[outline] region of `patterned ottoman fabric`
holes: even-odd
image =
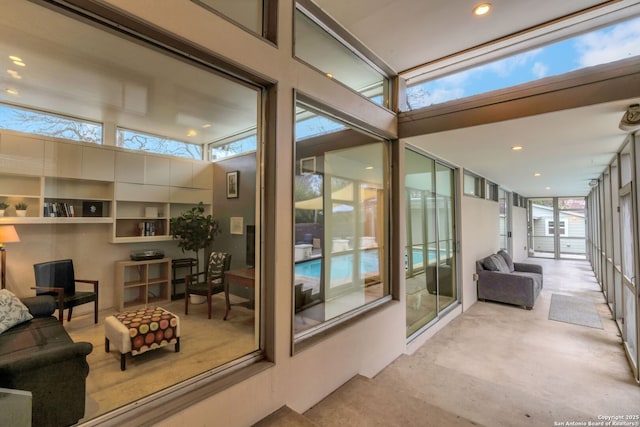
[[[175,344],[177,339],[178,317],[160,307],[150,307],[137,310],[119,313],[115,315],[116,319],[128,328],[131,339],[131,354],[136,355],[169,344]]]
[[[121,355],[121,371],[126,369],[125,355],[129,352],[133,356],[171,344],[175,344],[175,352],[180,352],[180,324],[178,316],[160,307],[149,307],[125,311],[105,318],[105,350],[108,354],[111,343],[118,349]]]

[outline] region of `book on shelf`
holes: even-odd
[[[74,209],[72,204],[65,202],[44,202],[43,211],[43,217],[75,217]]]

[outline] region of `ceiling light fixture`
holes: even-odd
[[[481,16],[485,15],[489,12],[491,8],[491,4],[489,3],[482,3],[478,5],[473,9],[473,13],[477,16]]]
[[[22,62],[22,59],[19,57],[14,55],[10,55],[9,58],[13,61],[18,61]]]
[[[535,174],[534,172],[534,177],[539,177],[543,174],[537,172]]]
[[[207,123],[205,124],[204,124],[201,126],[203,129],[210,128],[212,125],[208,123]]]
[[[22,67],[26,67],[26,64],[24,62],[16,60],[14,60],[13,63],[18,66]]]
[[[364,168],[367,170],[372,170],[375,168],[372,166],[368,166]]]
[[[19,91],[15,89],[10,88],[6,88],[8,89],[5,89],[5,92],[11,95],[15,95],[15,96],[19,95]]]
[[[14,70],[10,69],[8,69],[7,72],[12,78],[20,80],[22,78],[18,72]]]
[[[628,108],[623,115],[619,124],[619,128],[620,130],[632,132],[640,128],[640,104],[631,104]]]
[[[192,137],[198,136],[197,135],[197,131],[192,129],[188,131],[187,136]]]
[[[523,147],[521,146],[513,146],[510,148],[514,151],[519,151],[523,149]]]
[[[551,190],[551,188],[552,187],[549,186],[545,187],[545,190]]]
[[[330,78],[333,78],[334,77],[332,73],[326,73],[326,76]]]

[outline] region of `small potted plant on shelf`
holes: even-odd
[[[9,206],[9,204],[3,201],[0,201],[0,217],[3,217],[5,213],[6,208],[10,207]]]
[[[28,206],[27,204],[23,202],[20,202],[15,204],[16,214],[19,217],[25,217],[26,215],[26,211]]]

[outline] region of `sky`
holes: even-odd
[[[640,17],[629,21],[539,48],[444,77],[439,79],[422,83],[408,89],[407,94],[410,108],[414,109],[478,94],[580,69],[640,55]]]

